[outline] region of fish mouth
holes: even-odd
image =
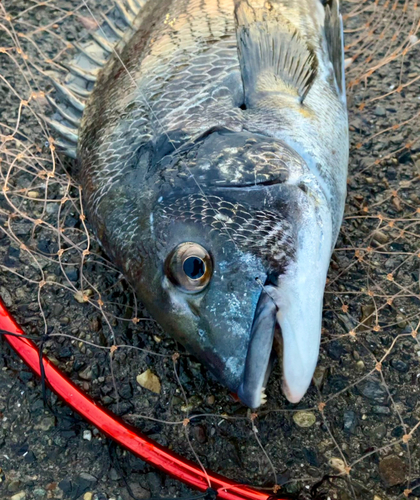
[[[266,401],[264,391],[277,352],[282,364],[283,380],[282,388],[285,396],[290,403],[298,403],[304,396],[312,380],[319,354],[322,316],[322,302],[325,277],[324,272],[316,279],[316,271],[308,279],[308,271],[301,281],[298,274],[282,286],[265,285],[255,311],[242,380],[237,392],[241,401],[251,408],[257,408]],[[278,342],[278,331],[282,341]]]
[[[255,311],[242,380],[238,390],[238,397],[249,407],[256,408],[260,407],[262,390],[268,378],[276,329],[276,325],[280,327],[282,351],[281,358],[283,378],[282,391],[289,402],[297,403],[302,399],[311,383],[318,360],[321,336],[323,299],[333,240],[332,235],[332,217],[327,203],[314,203],[312,199],[302,194],[301,201],[302,209],[299,213],[299,229],[296,236],[296,254],[294,259],[276,279],[274,283],[268,279],[262,291]]]

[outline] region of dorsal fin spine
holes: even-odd
[[[68,63],[62,63],[63,67],[69,72],[63,79],[58,80],[55,74],[49,75],[52,83],[57,93],[57,99],[47,95],[47,100],[55,112],[53,118],[45,118],[57,136],[56,145],[58,149],[72,158],[76,158],[77,131],[85,105],[85,101],[91,93],[93,85],[96,80],[96,74],[106,62],[106,58],[114,52],[114,45],[122,39],[125,33],[119,28],[124,25],[128,31],[133,26],[134,20],[146,1],[142,0],[116,0],[116,6],[109,15],[100,14],[102,23],[95,32],[91,33],[88,42],[75,43],[74,45],[78,52],[75,58]],[[65,102],[64,106],[60,106],[60,100]]]

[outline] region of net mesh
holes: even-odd
[[[302,498],[396,499],[420,496],[420,451],[417,444],[420,424],[419,371],[420,155],[420,73],[419,10],[415,0],[347,0],[343,5],[351,145],[346,212],[338,243],[332,259],[325,296],[322,347],[313,386],[299,406],[288,404],[281,394],[279,368],[271,377],[267,392],[268,403],[253,415],[208,376],[203,368],[159,328],[136,299],[130,286],[104,255],[89,230],[81,199],[81,188],[73,178],[74,163],[56,153],[53,138],[43,117],[51,113],[45,96],[52,91],[47,72],[64,70],[60,63],[71,57],[75,42],[85,39],[97,26],[84,2],[62,0],[56,1],[9,0],[0,5],[0,240],[1,297],[28,334],[44,338],[43,351],[85,391],[159,442],[208,468],[255,486],[296,493]],[[2,364],[9,377],[16,377],[17,362],[4,345]],[[0,397],[3,415],[13,415],[18,399],[7,405],[12,389]],[[88,2],[96,18],[113,7],[112,2]],[[10,467],[19,477],[19,465],[9,452]],[[44,464],[37,462],[38,484],[42,482]],[[11,451],[17,440],[10,435],[4,449]],[[111,493],[116,488],[103,479],[103,489]],[[182,491],[179,486],[169,483],[173,493]],[[57,484],[50,495],[59,494]]]

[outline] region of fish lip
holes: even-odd
[[[274,334],[277,322],[276,318],[277,306],[273,298],[270,293],[271,286],[265,286],[261,293],[254,317],[253,325],[251,331],[251,338],[247,353],[242,381],[237,391],[237,395],[244,404],[251,408],[258,408],[261,404],[261,398],[264,384],[266,380],[271,358],[274,338]]]

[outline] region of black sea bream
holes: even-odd
[[[237,0],[151,0],[141,7],[139,0],[127,0],[126,6],[119,4],[120,25],[108,19],[81,50],[64,85],[54,83],[63,103],[51,125],[64,139],[56,143],[77,159],[88,219],[107,253],[134,286],[140,299],[162,327],[207,366],[216,378],[251,407],[259,407],[272,360],[274,337],[280,334],[284,393],[291,402],[300,401],[309,386],[317,361],[320,342],[323,294],[330,258],[343,217],[348,157],[348,129],[344,78],[342,22],[336,0]],[[122,37],[122,22],[129,26]]]

